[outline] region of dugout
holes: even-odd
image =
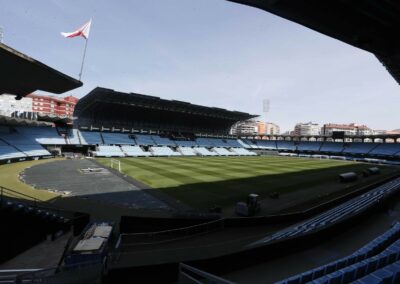
[[[358,178],[357,174],[354,172],[349,172],[345,173],[339,174],[339,181],[342,183],[353,182],[357,180]]]

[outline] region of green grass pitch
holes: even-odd
[[[260,198],[267,198],[270,192],[288,193],[303,189],[316,189],[322,192],[327,188],[334,186],[343,188],[349,185],[340,185],[337,179],[337,175],[344,172],[355,171],[359,173],[372,165],[345,161],[309,159],[272,156],[262,157],[201,157],[151,158],[120,158],[122,171],[126,174],[148,185],[153,188],[158,189],[178,200],[194,208],[205,209],[217,205],[223,207],[232,207],[237,201],[245,200],[247,195],[252,192],[260,194]],[[107,166],[111,165],[108,158],[100,158],[97,160]],[[390,171],[390,168],[382,168],[384,172]]]

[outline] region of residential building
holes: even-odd
[[[50,115],[48,116],[69,117],[73,116],[74,109],[79,99],[72,96],[68,96],[63,98],[53,97],[55,96],[48,96],[31,94],[26,97],[33,99],[32,100],[32,111],[37,113],[43,116]]]
[[[330,124],[325,124],[322,128],[322,135],[327,136],[332,136],[333,131],[334,132],[344,132],[345,135],[350,136],[356,136],[369,135],[373,134],[373,130],[372,130],[368,127],[365,125],[359,125],[354,123],[348,124],[336,124],[328,123]]]
[[[264,134],[269,135],[275,135],[280,134],[280,128],[277,124],[269,122],[266,122],[265,125],[265,129]],[[261,135],[261,132],[260,133]]]
[[[257,135],[258,133],[258,123],[256,120],[252,119],[244,121],[242,121],[237,123],[232,127],[231,132],[232,135],[236,135],[240,136],[243,135]]]
[[[307,122],[309,123],[299,123],[295,125],[294,131],[294,135],[297,136],[319,136],[321,133],[321,128],[319,124],[311,122]]]
[[[0,115],[11,117],[19,116],[19,114],[32,112],[32,98],[26,97],[25,97],[20,100],[16,100],[14,95],[13,95],[4,94],[0,96]]]

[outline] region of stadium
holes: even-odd
[[[43,117],[38,120],[0,116],[0,205],[2,225],[0,283],[133,283],[242,283],[400,283],[400,213],[399,209],[400,173],[400,134],[391,134],[348,136],[340,132],[332,136],[254,135],[232,135],[230,131],[235,124],[257,117],[253,114],[134,93],[128,93],[103,87],[96,87],[77,102],[72,118]],[[392,35],[387,32],[366,33],[371,23],[383,17],[386,24],[392,20],[390,9],[399,5],[388,1],[379,12],[373,6],[362,3],[347,6],[341,2],[331,4],[338,15],[345,14],[347,20],[337,24],[333,17],[320,18],[323,8],[316,0],[309,6],[287,1],[242,1],[234,1],[257,7],[374,53],[394,78],[398,80],[398,54],[392,48]],[[13,94],[18,100],[37,90],[58,94],[81,87],[83,83],[0,43],[0,59],[6,71],[0,71],[0,94]],[[376,31],[386,26],[376,24]]]

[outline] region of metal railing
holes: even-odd
[[[0,270],[0,282],[9,283],[36,283],[49,284],[92,283],[101,283],[102,275],[103,277],[104,266],[103,262],[96,261],[98,262],[89,262],[73,265],[40,269],[12,270]]]
[[[2,186],[0,186],[0,202],[2,202],[6,199],[10,197],[14,199],[24,199],[22,200],[26,203],[32,203],[32,205],[36,207],[38,203],[43,202],[45,202],[33,196],[22,193]]]
[[[132,246],[161,243],[173,241],[200,235],[219,230],[224,228],[224,219],[219,219],[213,221],[196,225],[175,229],[160,231],[157,232],[139,233],[121,234],[117,243],[116,247],[119,248],[127,246]]]
[[[47,210],[64,216],[69,218],[69,219],[73,218],[73,212],[57,208],[55,208],[51,202],[39,199],[31,195],[26,194],[6,187],[0,186],[0,205],[4,204],[4,202],[10,201],[14,203],[18,203],[36,208]],[[62,196],[58,196],[54,198],[53,197],[52,201],[59,199]]]
[[[180,263],[179,266],[179,279],[178,283],[181,284],[233,284],[235,283],[230,281],[209,273],[193,267],[182,263]]]

